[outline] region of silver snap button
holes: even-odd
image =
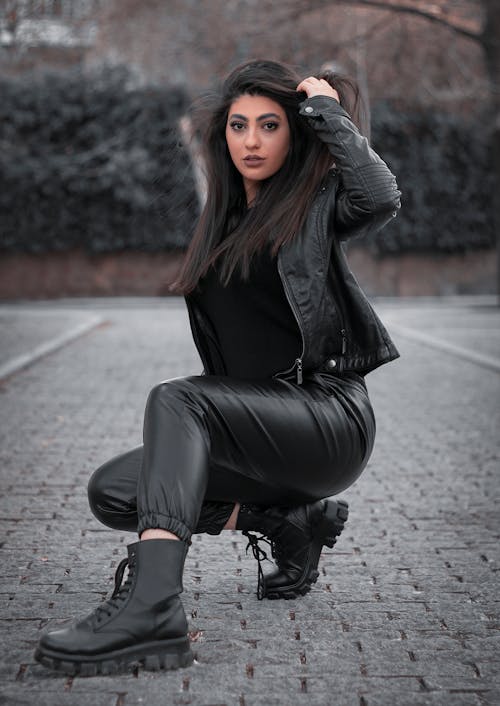
[[[327,361],[327,368],[330,369],[330,370],[335,368],[337,364],[336,361],[337,360],[331,359]]]
[[[314,109],[312,108],[314,107],[308,106],[305,108],[305,112],[308,113],[312,113]]]

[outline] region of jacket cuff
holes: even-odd
[[[321,117],[324,112],[336,113],[351,119],[349,115],[335,98],[324,95],[315,95],[303,101],[299,104],[299,114],[309,118],[316,118]]]

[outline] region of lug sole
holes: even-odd
[[[39,647],[35,650],[34,659],[47,668],[73,676],[95,676],[121,673],[140,666],[147,671],[172,670],[190,666],[194,660],[194,656],[190,648],[188,637],[138,645],[107,653],[89,656],[85,655],[70,655]]]
[[[294,582],[288,585],[284,584],[277,586],[267,585],[264,577],[264,589],[263,596],[271,600],[283,599],[290,600],[306,595],[317,580],[319,576],[317,568],[323,545],[332,548],[343,530],[348,517],[348,503],[342,500],[326,500],[322,517],[313,532],[313,540],[308,561],[301,576]]]

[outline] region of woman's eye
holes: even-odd
[[[264,123],[264,128],[267,130],[274,130],[278,127],[278,123],[274,122],[266,122],[268,123]]]
[[[230,127],[235,130],[238,131],[239,131],[244,128],[244,123],[234,121],[230,123]]]

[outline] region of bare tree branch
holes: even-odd
[[[480,41],[481,35],[480,31],[475,32],[449,21],[447,18],[427,10],[415,6],[405,5],[401,5],[383,0],[314,0],[305,7],[303,6],[287,14],[287,19],[296,19],[313,11],[337,5],[357,5],[394,12],[414,15],[446,27],[458,34],[474,41]]]
[[[361,42],[369,40],[373,38],[377,35],[378,31],[383,29],[387,29],[387,21],[388,20],[384,19],[380,21],[375,23],[364,32],[350,37],[344,40],[335,43],[335,49],[337,50],[346,47],[346,48],[357,42]]]
[[[340,41],[334,41],[334,45],[335,51],[344,48],[348,48],[358,42],[363,42],[372,39],[377,36],[380,30],[386,30],[388,27],[388,22],[386,18],[373,23],[367,30],[348,37]],[[258,37],[262,36],[262,28],[258,26],[253,29],[250,28],[246,33],[246,37]],[[294,19],[291,17],[281,18],[283,19],[290,20]]]

